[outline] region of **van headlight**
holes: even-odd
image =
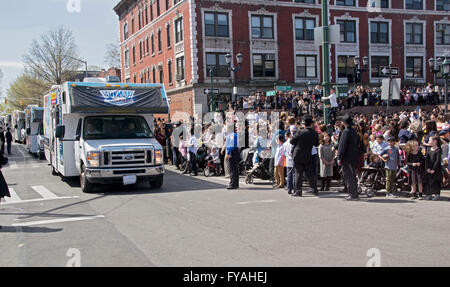
[[[163,155],[162,150],[156,150],[155,153],[155,164],[163,164]]]
[[[100,153],[97,151],[92,151],[87,153],[87,163],[89,167],[99,167],[99,165]]]

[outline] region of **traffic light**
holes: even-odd
[[[20,101],[20,105],[22,106],[23,105],[23,101],[21,99]]]

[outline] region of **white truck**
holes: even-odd
[[[29,105],[25,110],[25,125],[27,138],[26,142],[26,146],[30,154],[35,154],[42,160],[44,156],[44,149],[43,142],[40,142],[40,136],[42,131],[43,134],[43,114],[44,110],[43,107],[39,107],[35,105]]]
[[[25,135],[25,113],[24,111],[14,110],[12,114],[12,120],[11,118],[12,124],[11,130],[12,136],[14,141],[20,143],[25,143],[26,140]]]
[[[164,87],[160,84],[84,83],[67,82],[59,86],[54,86],[44,98],[44,136],[45,156],[51,165],[53,175],[60,174],[65,177],[79,176],[82,191],[87,193],[92,192],[95,184],[134,184],[138,181],[148,181],[153,188],[160,188],[163,184],[163,178],[165,171],[163,164],[163,151],[161,146],[155,138],[153,132],[153,114],[168,114],[168,102]]]

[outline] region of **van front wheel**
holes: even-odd
[[[89,183],[89,182],[86,177],[85,173],[86,169],[84,165],[83,165],[81,169],[80,180],[80,186],[83,193],[91,193],[93,190],[93,184]]]

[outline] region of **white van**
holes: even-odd
[[[44,151],[43,145],[40,145],[39,140],[40,130],[42,130],[43,114],[44,109],[35,105],[29,105],[25,110],[25,117],[26,139],[26,146],[30,154],[34,154],[39,156],[42,160]]]
[[[163,177],[165,172],[163,164],[163,151],[161,146],[153,135],[153,114],[163,114],[168,113],[168,100],[163,85],[159,84],[87,83],[68,82],[60,86],[54,86],[44,98],[44,137],[45,155],[52,167],[52,174],[60,174],[65,177],[79,176],[82,192],[92,192],[94,184],[134,184],[138,181],[149,181],[152,187],[159,188],[163,185]]]

